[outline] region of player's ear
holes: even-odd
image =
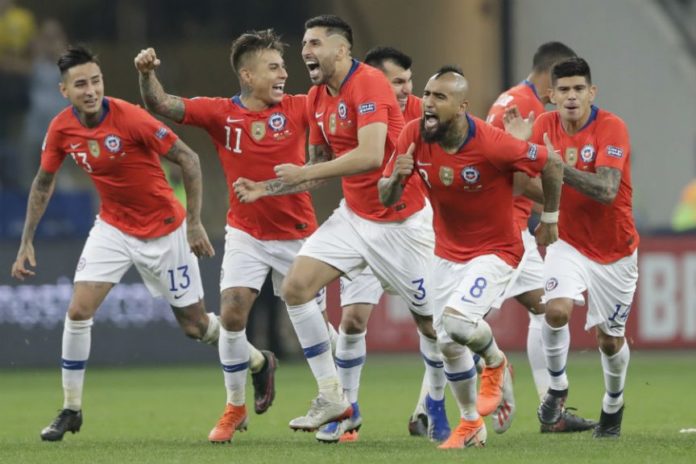
[[[67,88],[64,82],[64,81],[61,80],[58,85],[59,86],[59,90],[63,97],[67,99],[68,97],[67,92]]]
[[[468,111],[468,107],[469,103],[468,100],[463,100],[459,108],[458,114],[463,115]]]
[[[549,98],[550,103],[554,104],[555,106],[556,102],[554,96],[554,90],[553,86],[547,89],[547,93]]]
[[[594,102],[594,100],[597,94],[597,88],[595,85],[591,85],[589,89],[589,99],[590,103]]]
[[[246,67],[240,69],[239,74],[240,79],[242,83],[246,84],[247,86],[250,85],[252,78],[252,74],[250,70]]]

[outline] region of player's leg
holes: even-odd
[[[76,269],[73,295],[65,319],[62,343],[62,382],[64,394],[63,408],[57,418],[41,432],[41,439],[49,441],[61,440],[67,431],[78,432],[82,423],[82,396],[86,366],[90,351],[93,316],[115,283],[119,282],[132,263],[127,251],[126,236],[113,227],[97,219],[86,242]]]
[[[589,305],[588,310],[588,325],[601,321],[597,326],[597,336],[603,371],[605,390],[599,423],[594,432],[596,438],[616,438],[620,436],[624,407],[624,390],[630,355],[628,344],[625,339],[625,326],[629,316],[638,276],[637,263],[637,253],[608,265],[592,264],[592,279],[588,294]]]
[[[514,298],[528,310],[529,318],[529,322],[527,338],[527,355],[537,393],[541,400],[549,387],[550,379],[546,364],[545,354],[543,346],[542,329],[543,323],[545,316],[545,305],[540,301],[544,294],[543,288],[539,287],[525,292],[516,296]],[[539,275],[540,281],[543,276]]]

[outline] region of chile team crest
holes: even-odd
[[[341,100],[338,105],[337,109],[339,118],[344,119],[346,119],[347,115],[347,107],[345,103]]]
[[[281,131],[285,128],[287,119],[283,113],[277,112],[271,115],[268,120],[268,124],[271,129],[275,132]]]
[[[118,153],[121,148],[121,140],[117,135],[109,134],[104,140],[104,144],[108,151],[112,153]]]
[[[595,150],[593,146],[594,145],[588,144],[582,147],[580,154],[580,156],[583,162],[588,163],[594,160],[595,156]]]
[[[463,181],[470,185],[474,184],[478,182],[480,178],[480,174],[477,168],[473,166],[470,166],[463,168],[460,174]]]

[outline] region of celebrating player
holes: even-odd
[[[514,279],[516,270],[523,258],[524,249],[518,227],[513,220],[513,172],[520,171],[531,176],[541,174],[544,187],[544,214],[536,235],[540,244],[549,244],[557,239],[558,233],[555,218],[558,208],[562,172],[561,163],[549,144],[546,148],[520,141],[467,114],[467,81],[457,67],[445,66],[431,77],[425,88],[423,100],[423,119],[408,124],[400,136],[396,151],[399,155],[392,158],[379,185],[380,198],[385,205],[397,204],[402,199],[413,173],[417,172],[426,184],[434,211],[435,255],[433,286],[435,317],[434,322],[449,384],[460,408],[460,424],[440,447],[444,449],[484,445],[487,433],[482,417],[493,413],[501,402],[503,386],[512,389],[508,363],[505,356],[497,346],[490,327],[483,319]],[[476,372],[471,351],[480,355],[485,361],[477,405]]]
[[[90,349],[93,317],[110,290],[134,264],[153,297],[161,294],[170,304],[178,322],[188,336],[210,344],[217,344],[218,330],[217,317],[205,313],[202,286],[196,256],[213,256],[214,250],[200,221],[202,183],[198,156],[169,129],[138,107],[119,99],[105,97],[103,78],[97,58],[84,47],[71,47],[59,58],[58,64],[62,77],[59,90],[72,105],[57,115],[50,124],[44,144],[40,167],[31,188],[26,219],[17,258],[12,268],[12,275],[21,280],[35,274],[25,263],[36,266],[33,244],[34,233],[55,187],[55,175],[66,157],[71,157],[92,179],[101,198],[100,212],[86,242],[76,269],[73,295],[66,315],[62,344],[62,381],[64,393],[63,409],[53,422],[41,431],[41,439],[51,441],[61,440],[66,432],[78,432],[82,424],[82,395],[85,370]],[[186,212],[175,198],[161,168],[160,155],[181,167],[188,200]]]
[[[558,110],[541,115],[534,124],[531,141],[539,141],[547,132],[565,160],[563,193],[559,223],[561,232],[559,241],[547,250],[544,269],[546,312],[542,333],[551,384],[538,410],[539,419],[542,424],[553,425],[562,419],[569,386],[566,369],[570,338],[568,323],[574,304],[584,304],[583,292],[588,291],[588,310],[585,329],[595,327],[601,356],[605,387],[599,424],[594,431],[595,438],[620,436],[624,404],[623,392],[630,355],[624,335],[638,276],[637,261],[637,248],[639,241],[632,214],[632,192],[630,168],[630,144],[626,125],[618,116],[592,105],[597,89],[592,83],[589,65],[583,58],[571,58],[555,65],[551,73],[552,92],[550,98]],[[512,114],[509,123],[521,123],[519,116]]]

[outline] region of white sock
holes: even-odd
[[[78,411],[82,409],[82,397],[86,364],[89,357],[91,342],[91,328],[93,324],[93,319],[78,321],[71,320],[66,314],[62,342],[62,382],[64,394],[64,401],[63,408]]]
[[[544,320],[542,327],[542,335],[546,359],[547,368],[550,375],[550,388],[556,390],[562,391],[567,389],[569,385],[566,370],[567,360],[570,342],[570,336],[568,324],[558,328],[553,328]]]
[[[365,343],[366,332],[358,334],[346,334],[340,329],[337,342],[335,359],[338,373],[345,395],[349,402],[354,403],[358,401],[358,396],[361,372],[366,358],[366,341]]]
[[[332,400],[337,401],[342,397],[342,391],[330,347],[330,342],[326,323],[315,300],[313,299],[303,304],[294,306],[287,305],[288,313],[306,358],[319,387],[319,391]]]
[[[215,346],[218,342],[220,329],[219,319],[214,313],[210,312],[211,313],[207,313],[208,319],[208,326],[206,332],[200,340],[200,342],[211,345]]]
[[[227,403],[237,406],[245,405],[245,397],[246,377],[249,364],[249,350],[245,330],[235,332],[226,330],[221,326],[218,346],[219,356],[223,371],[225,385],[227,393]]]
[[[264,355],[254,346],[251,343],[247,342],[249,353],[249,368],[252,373],[256,373],[260,371],[264,366],[266,361]]]
[[[601,357],[601,362],[603,369],[605,388],[605,393],[603,398],[602,407],[605,412],[611,414],[615,413],[624,405],[623,393],[628,366],[630,358],[630,350],[625,339],[622,348],[615,354],[611,356],[606,355],[600,349]]]
[[[326,323],[329,335],[329,337],[331,345],[331,350],[333,352],[335,356],[338,339],[339,334],[331,323],[327,321]]]
[[[528,329],[527,342],[527,354],[532,373],[533,378],[539,398],[542,400],[549,387],[550,383],[550,376],[547,369],[542,334],[542,326],[544,322],[545,314],[535,314],[529,313],[530,321]]]
[[[451,390],[460,410],[460,418],[467,420],[476,420],[479,416],[476,405],[477,397],[477,371],[470,350],[466,349],[461,351],[461,355],[455,358],[444,357],[444,364],[446,376]]]
[[[427,370],[424,373],[420,391],[419,394],[417,403],[413,413],[413,417],[414,417],[420,414],[425,414],[425,398],[429,391],[429,385],[428,378],[429,376]]]
[[[425,376],[427,377],[428,393],[433,400],[439,401],[444,398],[444,390],[446,383],[446,379],[444,370],[442,354],[437,345],[437,340],[428,338],[418,330],[420,350],[425,364]]]

